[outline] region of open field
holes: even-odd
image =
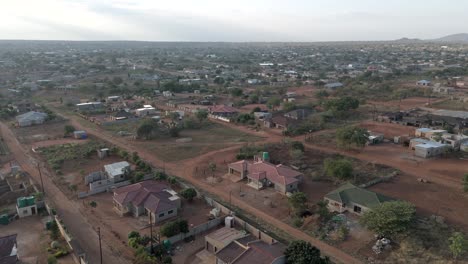
[[[431,104],[431,107],[438,109],[442,109],[460,111],[468,111],[468,102],[464,102],[459,100],[452,100],[449,99],[441,101]]]
[[[411,98],[406,98],[401,100],[379,101],[367,101],[367,105],[368,104],[375,106],[378,111],[384,111],[382,112],[392,111],[407,110],[418,107],[427,107],[430,100],[426,97],[409,97]],[[441,100],[446,100],[444,99],[436,99],[432,98],[431,100],[431,104],[437,104],[435,103]]]
[[[413,136],[416,128],[415,127],[405,126],[397,124],[392,123],[388,123],[369,121],[364,121],[359,124],[359,126],[367,129],[372,132],[379,133],[383,134],[386,139],[391,139],[392,141],[395,136],[402,136],[406,135]]]
[[[37,125],[28,127],[22,127],[14,128],[13,130],[19,141],[23,144],[30,144],[36,142],[48,140],[60,139],[64,137],[64,127],[69,123],[66,121],[56,121],[58,122],[46,123],[41,125]]]
[[[148,141],[132,141],[132,144],[145,149],[165,161],[170,162],[178,161],[193,158],[202,154],[212,151],[225,148],[233,145],[237,145],[249,142],[255,142],[262,139],[259,137],[235,130],[216,123],[210,123],[209,126],[198,129],[193,129],[181,130],[179,138],[167,138]],[[187,142],[180,142],[180,139],[187,139]]]

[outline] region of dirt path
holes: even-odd
[[[286,232],[293,237],[311,242],[315,246],[321,250],[324,254],[329,256],[336,261],[342,263],[362,263],[361,261],[344,252],[306,234],[257,209],[241,200],[231,196],[231,200],[234,205],[254,216]],[[231,151],[242,147],[237,145],[231,147],[206,153],[196,158],[183,161],[183,165],[178,162],[171,163],[169,162],[164,163],[165,169],[171,174],[176,175],[185,179],[197,187],[215,195],[226,201],[229,200],[229,194],[222,191],[214,187],[207,183],[199,181],[193,177],[193,173],[196,167],[200,165],[203,160],[209,160],[215,157],[222,157],[222,153]],[[80,123],[76,121],[77,116],[67,116],[72,124],[75,128],[85,129],[89,134],[107,141],[109,141],[121,148],[125,149],[130,152],[137,151],[142,158],[154,166],[160,167],[163,162],[152,154],[131,144],[120,138],[110,136],[108,132],[103,131],[98,128],[83,127]],[[273,132],[266,132],[266,136],[265,140],[257,143],[274,142],[279,142],[284,137]],[[263,133],[250,130],[244,127],[228,124],[228,126],[240,131],[249,132],[256,135],[260,133],[265,137]],[[222,124],[227,125],[224,122]]]
[[[46,171],[43,168],[43,182],[47,201],[51,202],[55,207],[59,216],[61,217],[72,235],[86,252],[90,263],[99,263],[99,247],[97,234],[93,227],[87,223],[86,217],[81,214],[78,205],[74,202],[69,200],[58,188],[47,175]],[[0,123],[0,127],[5,142],[9,147],[13,155],[20,166],[34,178],[37,182],[41,182],[38,171],[34,163],[34,159],[29,151],[24,149],[22,145],[17,140],[10,129],[4,123]],[[104,263],[115,264],[126,264],[130,262],[120,257],[115,255],[106,243],[103,243],[103,255]]]

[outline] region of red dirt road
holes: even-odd
[[[52,203],[58,214],[63,220],[72,235],[86,252],[89,259],[90,263],[99,263],[99,251],[98,238],[96,232],[92,226],[87,223],[86,217],[81,214],[78,205],[74,202],[69,200],[58,188],[47,175],[46,171],[43,167],[43,180],[46,196],[46,200]],[[0,123],[0,127],[5,142],[14,156],[16,160],[24,170],[30,174],[37,182],[41,182],[37,167],[33,164],[34,159],[30,157],[31,153],[22,146],[17,140],[9,128],[4,123]],[[128,264],[132,262],[118,256],[110,249],[106,243],[103,243],[103,255],[104,263],[113,264]]]

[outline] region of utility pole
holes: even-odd
[[[102,252],[101,237],[100,227],[99,226],[97,232],[98,234],[99,242],[100,258],[100,264],[104,263],[103,262]]]
[[[40,165],[41,164],[37,163],[37,167],[39,174],[41,182],[42,192],[44,195],[45,197],[45,191],[43,181],[42,174],[40,169]]]
[[[153,237],[152,222],[152,217],[151,212],[149,212],[150,224],[150,248],[151,246],[150,253],[152,254],[154,253],[153,246]]]

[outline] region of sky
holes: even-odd
[[[237,0],[230,1],[221,0],[0,0],[0,39],[71,40],[130,40],[153,41],[224,41],[228,42],[269,41],[345,41],[372,40],[391,40],[405,37],[427,39],[440,37],[451,34],[468,32],[468,1],[464,0]]]

